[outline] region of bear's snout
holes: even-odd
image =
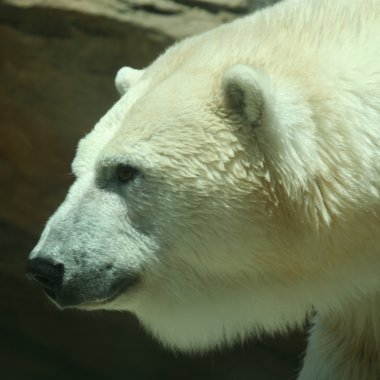
[[[45,258],[34,258],[28,260],[27,265],[26,272],[28,277],[33,281],[37,283],[42,286],[45,291],[51,298],[56,299],[57,290],[61,287],[63,281],[64,269],[64,265],[60,263],[55,263]]]
[[[37,249],[32,252],[26,266],[26,274],[29,279],[41,286],[47,296],[58,306],[62,308],[78,307],[82,307],[107,304],[123,293],[130,292],[138,287],[141,281],[140,273],[129,268],[122,270],[116,267],[115,263],[105,262],[92,265],[85,254],[84,257],[88,260],[82,260],[82,263],[77,257],[75,266],[72,261],[59,259],[57,255],[49,256],[43,253],[47,251]]]

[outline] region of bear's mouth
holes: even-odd
[[[48,298],[57,306],[61,309],[69,309],[73,308],[86,309],[90,309],[99,308],[110,303],[124,293],[130,292],[136,288],[140,282],[140,275],[133,276],[129,275],[117,281],[106,292],[98,294],[94,290],[87,292],[79,286],[72,287],[68,286],[66,289],[63,285],[59,292],[44,288],[44,291]]]
[[[72,307],[83,309],[94,308],[98,308],[105,305],[110,303],[116,299],[122,294],[126,292],[129,287],[130,286],[122,286],[115,292],[111,295],[105,298],[96,299],[94,300],[87,301]]]

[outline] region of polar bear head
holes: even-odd
[[[29,275],[43,286],[49,297],[60,307],[126,310],[134,313],[151,332],[167,345],[189,350],[205,348],[243,337],[252,331],[281,329],[303,321],[306,312],[320,301],[329,305],[331,273],[343,273],[341,283],[352,282],[341,255],[328,256],[335,243],[328,232],[342,207],[342,194],[350,189],[331,185],[331,156],[328,143],[321,143],[319,111],[324,108],[310,95],[320,83],[311,90],[300,78],[300,68],[290,70],[291,75],[283,75],[274,60],[264,60],[259,53],[234,50],[238,44],[225,45],[219,32],[211,37],[207,34],[184,41],[170,49],[147,69],[141,71],[125,68],[118,73],[116,83],[122,97],[80,143],[72,167],[76,180],[63,203],[48,222],[39,242],[31,254],[28,266]]]

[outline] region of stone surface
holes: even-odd
[[[232,379],[261,378],[280,380],[290,378],[298,364],[297,355],[303,344],[302,339],[266,341],[266,345],[251,345],[199,358],[175,356],[162,350],[142,332],[133,318],[125,314],[64,312],[58,312],[24,276],[25,260],[46,220],[62,200],[71,181],[70,166],[78,139],[90,130],[98,119],[118,99],[113,83],[115,72],[123,65],[144,67],[169,45],[180,38],[209,29],[249,11],[263,2],[246,0],[176,0],[0,0],[0,276],[0,338],[1,378],[18,380],[85,379]],[[282,348],[268,350],[268,346]]]

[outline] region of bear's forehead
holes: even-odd
[[[128,112],[125,113],[120,121],[120,125],[115,131],[112,141],[116,144],[127,139],[137,141],[151,140],[155,138],[165,137],[171,140],[182,139],[190,135],[201,133],[203,129],[210,125],[209,119],[213,116],[211,106],[214,102],[214,95],[212,91],[212,82],[203,80],[199,78],[189,77],[185,74],[176,73],[172,78],[167,78],[152,88],[148,89],[133,105]]]
[[[211,81],[200,81],[187,86],[181,84],[178,76],[173,76],[150,90],[133,105],[110,140],[95,158],[97,166],[101,166],[103,162],[116,162],[120,159],[138,167],[146,169],[151,168],[156,173],[167,168],[172,168],[178,171],[180,166],[192,171],[210,170],[216,165],[223,165],[223,161],[230,161],[242,153],[243,148],[234,134],[233,128],[227,123],[223,122],[212,107],[213,91]],[[178,92],[171,91],[178,88]]]
[[[113,155],[123,155],[128,150],[130,154],[141,155],[141,151],[148,155],[149,149],[158,152],[166,152],[170,149],[184,149],[189,146],[190,141],[194,148],[198,146],[205,146],[209,143],[204,131],[211,128],[223,128],[215,120],[215,116],[212,109],[221,93],[220,79],[218,75],[193,64],[189,61],[171,67],[171,71],[165,66],[165,73],[159,73],[159,67],[165,64],[165,60],[147,69],[146,75],[121,98],[103,117],[95,127],[93,131],[80,142],[76,157],[73,163],[73,172],[78,172],[77,168],[94,167],[98,158]]]

